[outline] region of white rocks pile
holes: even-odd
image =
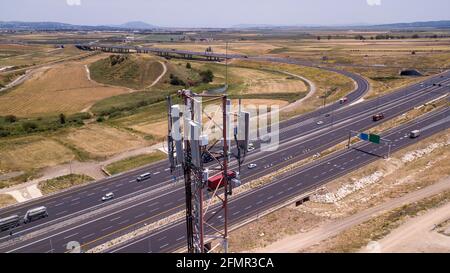
[[[312,201],[323,203],[334,203],[359,190],[367,186],[378,182],[384,175],[384,173],[380,171],[376,171],[376,172],[368,176],[362,178],[352,183],[346,184],[342,186],[334,193],[330,192],[323,194],[316,194],[311,197]]]

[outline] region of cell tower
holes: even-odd
[[[197,94],[187,90],[181,90],[177,93],[185,105],[172,105],[172,99],[168,96],[168,147],[170,167],[172,172],[178,168],[182,168],[184,177],[186,200],[187,247],[189,253],[200,253],[211,252],[222,245],[224,253],[228,248],[228,198],[232,193],[232,188],[240,185],[239,171],[229,170],[229,161],[233,155],[237,160],[239,170],[247,151],[249,130],[249,113],[241,111],[241,106],[236,114],[231,113],[231,102],[226,95],[219,95]],[[219,102],[222,115],[222,123],[218,122],[202,110],[202,103]],[[210,143],[208,134],[204,134],[202,122],[205,115],[219,130],[219,139],[212,139]],[[236,142],[237,156],[230,152],[232,133]],[[236,127],[231,126],[236,117],[238,122]],[[209,241],[220,242],[212,247]]]

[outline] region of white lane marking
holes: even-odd
[[[114,218],[109,221],[111,222],[115,221],[121,218],[121,216]]]
[[[125,223],[129,222],[129,220],[125,220],[117,224],[120,225],[121,225]]]
[[[163,170],[165,171],[169,171],[171,169],[169,168],[165,169]]]
[[[164,207],[169,206],[173,204],[173,202],[169,202],[171,203],[166,203],[164,206]]]
[[[120,187],[124,185],[122,184],[117,184],[116,187]]]
[[[267,196],[267,200],[269,200],[273,198],[273,196],[269,196],[268,198]]]
[[[233,216],[239,214],[241,212],[239,211],[236,212],[232,214]]]
[[[92,233],[88,235],[82,237],[82,239],[87,239],[85,238],[91,237],[95,235],[95,233]]]
[[[67,239],[74,236],[78,235],[80,233],[75,233],[73,234],[65,237],[62,239]]]
[[[89,194],[86,196],[91,196],[97,193],[94,192]]]
[[[167,236],[164,236],[158,239],[157,240],[157,241],[161,241],[167,238]]]
[[[247,207],[243,210],[247,210],[251,208],[253,206],[251,206],[251,205]]]
[[[177,238],[176,241],[180,241],[180,240],[184,239],[184,236]]]
[[[154,209],[149,212],[153,212],[159,209],[157,208]]]
[[[101,231],[105,231],[112,228],[114,226],[110,226],[108,227],[101,230]]]
[[[161,246],[160,245],[160,249],[164,249],[163,248],[168,246],[170,244],[165,244]]]
[[[80,204],[80,202],[77,202],[70,204],[70,206],[74,206]]]
[[[160,172],[155,172],[154,175],[160,174]]]
[[[110,188],[106,188],[100,191],[102,191],[102,192],[110,190],[108,189]]]
[[[54,206],[56,207],[64,204],[64,202],[60,203],[59,203]]]
[[[67,213],[67,211],[63,211],[55,214],[56,216]]]
[[[263,203],[262,199],[260,202],[259,200],[256,204],[258,205],[262,203]]]
[[[145,215],[145,213],[142,213],[138,215],[133,218],[135,219],[139,218]]]

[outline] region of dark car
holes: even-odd
[[[383,113],[379,113],[374,115],[373,116],[373,121],[378,121],[384,119],[384,115]]]

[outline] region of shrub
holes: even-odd
[[[201,71],[199,74],[203,83],[209,83],[213,81],[214,77],[214,76],[213,72],[209,69],[205,71]]]
[[[5,122],[13,123],[17,121],[17,117],[13,115],[8,115],[4,117]]]
[[[27,132],[31,132],[37,129],[38,127],[38,125],[37,124],[33,122],[27,121],[28,122],[24,122],[22,125],[23,130]]]

